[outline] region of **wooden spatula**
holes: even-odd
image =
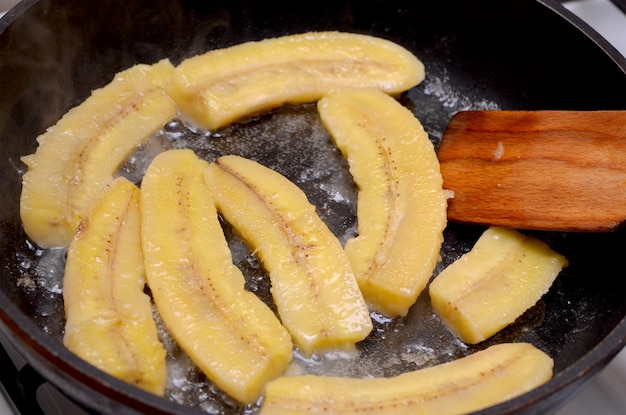
[[[527,229],[574,231],[606,231],[616,229],[626,218],[626,111],[469,111],[457,113],[451,120],[440,145],[438,152],[445,188],[454,191],[454,197],[449,201],[448,218],[453,221]]]

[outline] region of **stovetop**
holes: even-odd
[[[623,350],[613,361],[588,387],[555,415],[587,415],[593,413],[599,415],[622,415],[626,413],[626,350]],[[571,11],[592,27],[613,45],[622,55],[626,56],[626,0],[567,0],[561,2]],[[5,378],[15,377],[19,372],[20,380],[26,384],[38,384],[40,380],[37,374],[22,369],[26,363],[0,332],[0,343],[6,347],[0,347],[0,362],[6,362],[8,358],[14,363],[2,364],[0,372],[0,415],[11,415],[20,413],[12,401],[6,399],[9,395],[3,385]],[[54,415],[75,414],[86,413],[48,384],[44,384],[36,390],[37,405],[31,405],[30,396],[18,403],[24,413]],[[0,17],[17,2],[17,0],[0,0]],[[15,396],[15,391],[8,391]]]

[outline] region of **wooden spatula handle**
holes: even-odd
[[[448,218],[454,221],[506,226],[517,228],[577,231],[604,231],[616,228],[626,217],[626,111],[469,111],[457,113],[450,122],[438,151],[445,188],[454,191],[454,198],[449,201]]]

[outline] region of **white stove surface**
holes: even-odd
[[[554,415],[626,415],[626,348],[611,363],[589,386]],[[614,46],[622,55],[626,56],[626,15],[608,0],[577,0],[564,3],[567,8],[591,26]],[[0,415],[12,415],[16,413],[6,400],[0,389]],[[0,17],[18,1],[16,0],[0,0]],[[39,395],[54,395],[56,391],[44,388],[39,391]],[[68,413],[66,408],[56,408],[59,414]]]
[[[564,6],[583,20],[592,27],[614,46],[624,56],[626,56],[626,15],[616,6],[608,0],[576,0],[565,3]]]

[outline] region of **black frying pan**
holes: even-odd
[[[184,380],[201,384],[183,397],[184,405],[152,396],[100,372],[68,352],[61,343],[63,316],[57,264],[63,253],[42,252],[28,242],[20,226],[18,203],[24,166],[18,158],[36,150],[35,137],[88,95],[91,90],[109,82],[114,73],[137,63],[152,63],[167,56],[176,64],[189,55],[250,40],[314,30],[339,30],[366,33],[388,38],[412,50],[427,66],[427,80],[400,98],[420,119],[436,145],[449,119],[456,111],[469,108],[536,109],[626,109],[626,60],[590,29],[553,1],[392,1],[236,2],[165,0],[135,1],[25,0],[0,20],[0,192],[3,196],[3,208],[0,212],[0,254],[3,260],[0,281],[0,328],[18,347],[29,363],[63,392],[97,413],[200,413],[201,391],[219,408],[229,407],[209,389],[201,375],[191,370]],[[518,413],[552,413],[584,386],[626,344],[626,235],[624,229],[605,234],[534,233],[570,259],[570,264],[540,303],[507,329],[483,344],[467,348],[453,339],[430,312],[428,296],[423,294],[406,319],[377,323],[376,334],[361,344],[365,361],[382,366],[401,351],[421,347],[437,356],[421,364],[429,365],[465,355],[499,341],[530,341],[555,358],[555,377],[549,383],[525,395],[481,412],[485,414]],[[281,108],[254,120],[225,129],[206,146],[207,136],[173,123],[164,134],[182,134],[186,143],[208,159],[229,151],[260,160],[296,181],[304,169],[326,169],[323,160],[341,170],[342,160],[324,137],[315,141],[301,138],[321,135],[313,105]],[[300,183],[334,232],[341,237],[354,225],[354,204],[329,204],[328,194],[319,190],[328,178]],[[449,224],[442,253],[443,267],[471,247],[483,228]],[[251,279],[262,274],[225,224],[237,262]],[[296,119],[297,131],[289,133],[280,127],[288,120]],[[232,145],[252,135],[262,139],[249,145]],[[347,182],[342,189],[348,195],[355,191]],[[267,287],[260,283],[258,294],[266,295]],[[393,370],[414,369],[415,362]],[[242,413],[243,408],[231,408],[231,412]],[[171,387],[170,395],[179,396]]]

